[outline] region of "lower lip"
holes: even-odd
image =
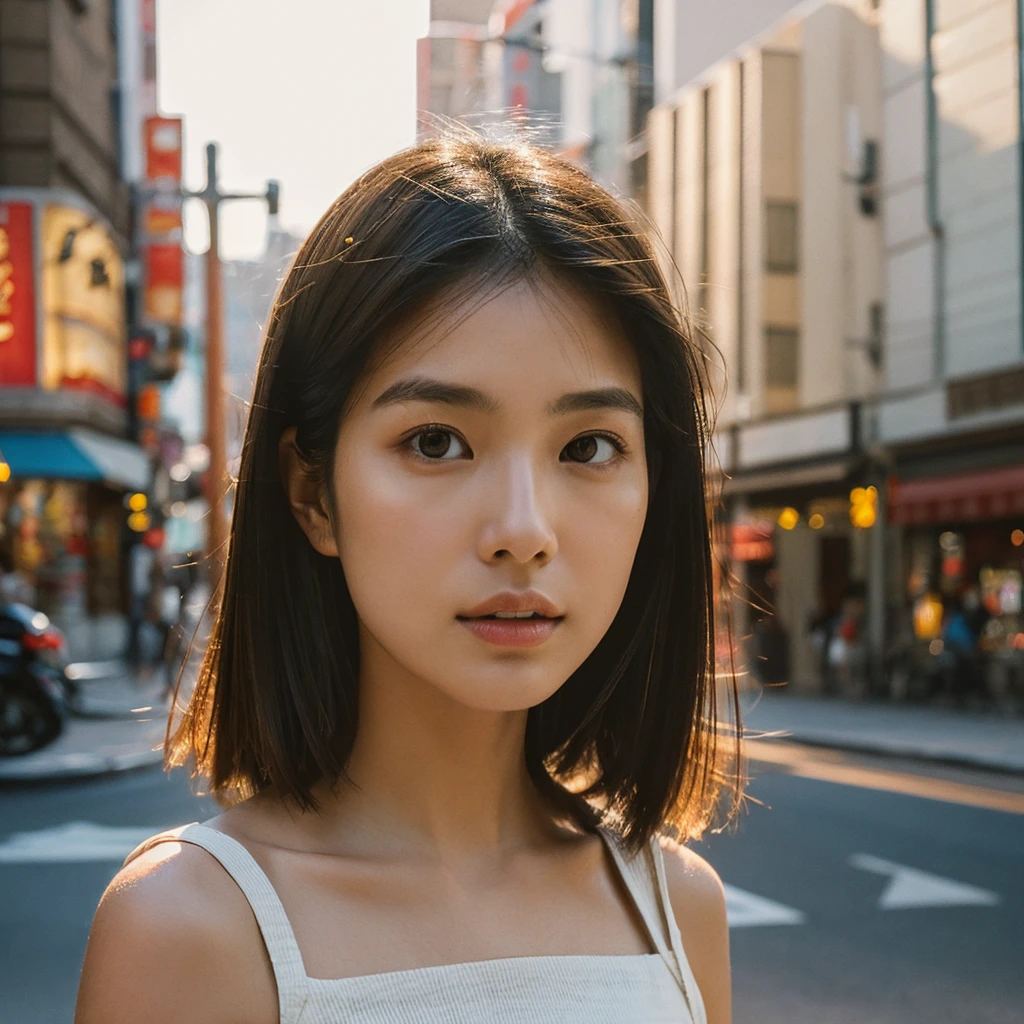
[[[521,648],[538,646],[546,641],[553,633],[560,623],[562,619],[501,619],[479,618],[459,618],[460,622],[475,635],[486,642],[500,646]]]

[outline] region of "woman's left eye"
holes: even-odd
[[[563,450],[562,461],[570,461],[590,465],[607,465],[624,452],[624,445],[611,437],[598,434],[589,434],[573,439]]]

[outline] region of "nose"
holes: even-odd
[[[488,483],[488,515],[480,536],[480,557],[487,562],[504,560],[524,564],[545,564],[553,558],[558,548],[556,534],[549,515],[545,510],[537,471],[527,456],[521,455],[504,461]]]

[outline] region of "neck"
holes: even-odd
[[[332,791],[321,785],[316,794],[321,803],[320,824],[325,840],[336,835],[346,848],[380,849],[384,843],[391,851],[447,859],[490,853],[499,856],[552,837],[556,829],[551,812],[529,777],[523,752],[528,710],[498,711],[469,708],[393,665],[378,671],[364,662],[360,682],[359,728],[344,778]]]

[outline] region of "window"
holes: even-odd
[[[797,204],[789,202],[767,201],[765,208],[765,270],[774,273],[794,273],[799,269],[798,246],[799,234],[798,225]]]
[[[797,361],[799,332],[794,328],[768,327],[765,332],[766,346],[766,382],[769,387],[784,388],[795,388],[797,383]]]

